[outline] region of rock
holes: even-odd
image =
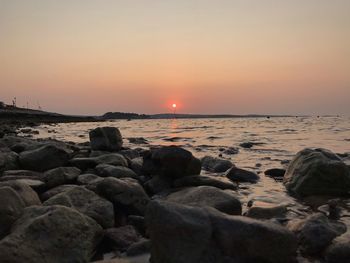
[[[226,172],[226,177],[232,181],[235,182],[243,182],[256,183],[260,178],[256,173],[242,169],[236,167],[232,167],[231,169]]]
[[[9,170],[14,170],[18,168],[18,154],[14,152],[10,151],[11,152],[1,152],[0,150],[0,176],[2,172]]]
[[[41,202],[37,194],[29,185],[17,180],[12,180],[14,181],[10,181],[2,182],[0,183],[0,187],[2,187],[6,186],[12,188],[20,197],[23,202],[25,206],[37,205],[41,205]]]
[[[133,149],[125,149],[118,152],[118,153],[122,155],[126,158],[131,159],[129,160],[140,157],[140,153],[137,150]]]
[[[0,239],[7,235],[13,223],[19,218],[23,211],[25,207],[25,204],[22,199],[17,192],[10,187],[6,186],[2,186],[4,187],[0,187],[0,194],[1,198],[0,207]]]
[[[151,179],[146,182],[145,181],[144,187],[146,191],[152,195],[160,193],[169,189],[172,187],[172,179],[164,176],[156,175],[151,178]]]
[[[55,195],[43,203],[47,206],[56,205],[61,205],[73,208],[81,213],[86,215],[90,217],[96,221],[100,225],[104,228],[109,228],[114,226],[114,212],[112,203],[100,197],[93,192],[82,187],[77,187],[69,190]]]
[[[195,263],[199,262],[203,263],[218,262],[258,262],[281,263],[290,263],[295,262],[297,243],[293,234],[285,228],[279,225],[268,222],[263,222],[240,216],[229,216],[221,213],[214,209],[191,207],[181,205],[167,202],[161,202],[151,201],[147,209],[146,216],[146,222],[152,244],[151,251],[151,259],[153,263],[167,262],[168,263]]]
[[[81,173],[81,172],[78,168],[72,167],[60,167],[48,171],[43,174],[42,181],[46,183],[45,184],[46,188],[49,189],[60,185],[67,184],[74,182]]]
[[[151,244],[150,240],[146,239],[141,239],[141,240],[129,246],[129,247],[126,252],[127,256],[136,256],[148,253],[150,253],[151,248]]]
[[[166,197],[166,201],[171,202],[197,207],[212,207],[224,213],[235,215],[241,215],[242,211],[242,207],[240,202],[234,195],[229,192],[224,191],[214,187],[208,186],[200,186],[198,187],[193,187],[184,189],[177,192],[172,193]]]
[[[238,154],[239,153],[239,149],[235,147],[228,147],[227,149],[223,149],[223,151],[221,151],[225,154],[230,155]]]
[[[236,190],[237,189],[237,185],[229,181],[225,178],[217,178],[210,176],[192,175],[194,176],[188,176],[175,180],[173,184],[175,188],[176,187],[180,187],[199,186],[211,186],[225,190],[226,189]]]
[[[123,142],[121,133],[120,132],[118,128],[112,127],[99,127],[89,132],[90,142],[91,148],[92,150],[113,151],[117,151],[121,150]]]
[[[50,262],[54,263],[89,262],[93,255],[95,248],[100,240],[102,235],[102,229],[95,221],[71,208],[60,206],[33,206],[25,209],[23,214],[16,222],[13,226],[10,234],[0,241],[0,257],[2,262],[14,262],[43,263]]]
[[[325,149],[304,149],[296,155],[289,165],[284,176],[284,183],[288,191],[299,196],[322,195],[346,195],[350,193],[350,172],[345,163],[335,154]]]
[[[127,224],[130,225],[134,226],[135,228],[141,235],[146,236],[146,232],[145,221],[143,216],[133,215],[129,215],[127,218]]]
[[[119,179],[111,177],[107,177],[100,180],[94,181],[86,187],[112,202],[116,208],[124,211],[128,214],[138,214],[143,215],[145,211],[147,205],[149,201],[149,198],[141,186],[136,180],[129,178],[123,178]]]
[[[287,212],[287,206],[283,205],[277,205],[279,206],[267,207],[260,207],[254,206],[248,209],[245,215],[246,216],[252,218],[261,219],[265,219],[280,218],[285,217],[285,215]]]
[[[140,236],[132,225],[126,225],[118,228],[110,228],[105,231],[105,239],[109,247],[110,247],[115,250],[120,251],[125,251],[133,244],[139,241],[141,237]]]
[[[117,166],[122,166],[127,167],[128,163],[124,156],[120,155],[121,154],[113,153],[115,154],[110,154],[102,155],[97,157],[93,157],[85,158],[87,157],[81,158],[73,158],[70,162],[72,165],[84,171],[90,168],[95,168],[97,165],[102,164],[107,164]]]
[[[261,145],[265,143],[255,142],[244,142],[240,144],[240,147],[245,148],[249,148],[247,149],[254,147],[252,146]]]
[[[82,174],[80,175],[79,175],[77,179],[77,183],[80,185],[86,185],[92,182],[92,181],[101,179],[102,178],[94,174]]]
[[[125,178],[131,178],[138,179],[138,177],[136,173],[130,169],[126,167],[120,166],[116,166],[105,164],[100,164],[95,167],[95,169],[98,175],[102,177],[106,177]]]
[[[60,185],[45,192],[40,195],[41,200],[45,201],[58,194],[64,192],[68,191],[75,188],[76,188],[80,187],[76,185]]]
[[[4,172],[2,177],[8,177],[17,178],[35,179],[39,179],[41,178],[43,174],[42,173],[28,170],[9,170]]]
[[[210,156],[206,156],[201,159],[202,167],[205,170],[218,173],[225,172],[233,166],[232,162],[228,160],[216,158]]]
[[[143,158],[141,157],[137,157],[139,158],[135,158],[131,160],[130,165],[130,169],[132,169],[136,174],[140,176],[142,174]]]
[[[331,244],[332,240],[338,236],[346,232],[346,226],[342,223],[334,221],[329,221],[325,215],[321,213],[317,213],[310,216],[305,219],[301,220],[296,220],[289,222],[287,226],[289,230],[290,230],[296,234],[298,238],[301,252],[306,255],[317,255],[321,253],[327,246]]]
[[[46,190],[46,188],[45,183],[40,180],[34,179],[19,179],[15,180],[15,181],[26,184],[27,185],[31,187],[35,192],[40,193],[41,193]]]
[[[264,174],[268,176],[273,178],[278,177],[283,177],[285,173],[285,170],[283,169],[275,168],[271,168],[273,169],[269,169],[264,172]]]
[[[185,176],[190,175],[200,174],[201,166],[200,160],[194,157],[193,157],[192,153],[182,148],[175,146],[168,146],[153,150],[149,156],[144,156],[144,163],[143,170],[150,170],[154,176],[155,174],[159,175],[173,178],[177,178]],[[153,165],[152,169],[149,168],[145,169],[149,161]]]
[[[328,247],[325,254],[326,262],[329,263],[344,263],[349,261],[350,255],[350,234],[348,233],[339,237],[334,240],[333,244]]]
[[[58,147],[54,145],[45,145],[41,147],[34,150],[30,150],[26,151],[20,153],[19,157],[19,161],[22,168],[35,171],[45,171],[57,167],[64,166],[68,163],[69,157],[69,153],[64,149]]]
[[[132,138],[127,138],[129,142],[129,143],[138,144],[148,144],[148,143],[147,139],[146,139],[142,137],[136,137]]]

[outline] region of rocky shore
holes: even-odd
[[[344,215],[337,198],[350,196],[350,169],[340,156],[325,149],[305,149],[296,154],[285,170],[272,167],[262,175],[243,169],[227,160],[210,156],[198,159],[190,152],[180,147],[171,146],[144,148],[128,148],[124,146],[121,132],[115,127],[99,127],[89,132],[90,143],[70,143],[46,139],[33,139],[16,136],[16,127],[1,125],[0,141],[0,262],[8,263],[21,262],[97,262],[112,263],[135,262],[170,263],[207,263],[211,262],[228,263],[243,263],[260,262],[265,263],[308,262],[344,263],[350,260],[350,233],[343,221]],[[300,200],[315,198],[326,200],[318,206],[310,209],[308,215],[297,218],[288,218],[289,206],[282,204],[272,207],[263,207],[253,202],[243,203],[237,194],[244,190],[240,184],[254,184],[259,181],[261,176],[271,176],[283,184],[291,195]]]

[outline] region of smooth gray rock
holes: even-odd
[[[206,156],[201,159],[202,167],[205,170],[213,172],[220,173],[225,172],[233,166],[233,164],[231,161],[223,159],[217,158],[210,156]]]
[[[133,244],[137,242],[141,239],[141,236],[139,235],[134,227],[130,225],[127,225],[116,228],[112,228],[106,229],[105,234],[105,239],[109,246],[113,249],[119,251],[125,251]]]
[[[66,185],[61,185],[53,188],[45,192],[40,195],[41,200],[45,201],[58,194],[63,192],[68,191],[72,189],[80,187],[77,185],[68,184]]]
[[[140,184],[136,180],[129,178],[123,178],[119,179],[112,177],[107,177],[100,180],[94,181],[86,187],[91,190],[103,197],[112,202],[116,208],[124,211],[128,214],[138,214],[143,215],[146,209],[146,207],[149,201],[149,198]]]
[[[90,142],[90,143],[92,150],[111,151],[117,151],[121,150],[123,142],[122,136],[118,128],[112,127],[99,127],[89,132]]]
[[[73,209],[62,206],[32,206],[25,209],[23,214],[16,222],[13,226],[10,234],[0,241],[0,257],[2,262],[7,263],[17,262],[36,263],[44,263],[48,262],[55,263],[89,262],[93,255],[94,251],[102,236],[102,228],[92,219],[84,215]]]
[[[41,202],[36,192],[27,184],[21,181],[17,180],[12,180],[14,181],[10,181],[2,182],[0,183],[0,187],[8,186],[9,187],[13,189],[21,198],[25,206],[37,205],[41,205]]]
[[[285,169],[276,168],[273,168],[269,169],[265,171],[264,170],[264,174],[268,176],[273,178],[278,177],[283,177],[286,171]]]
[[[123,166],[116,166],[105,164],[100,164],[95,167],[95,169],[98,175],[102,177],[106,177],[125,178],[131,178],[138,179],[138,175],[135,172],[128,168]]]
[[[73,208],[81,213],[86,215],[90,217],[96,221],[100,225],[104,228],[109,228],[114,226],[114,213],[113,204],[109,201],[100,197],[93,192],[83,187],[77,187],[69,190],[55,195],[46,201],[42,204],[46,206],[57,205],[61,205]]]
[[[256,173],[242,169],[235,167],[233,167],[226,172],[226,177],[232,181],[235,182],[243,182],[256,183],[260,178]]]
[[[180,178],[174,181],[173,186],[176,187],[180,187],[201,186],[211,186],[225,190],[226,189],[236,190],[238,188],[236,184],[233,183],[225,178],[216,178],[212,176],[192,175],[194,176],[188,176]]]
[[[58,167],[45,172],[43,176],[42,177],[42,181],[44,182],[47,189],[50,189],[57,186],[70,183],[76,181],[77,177],[81,174],[81,170],[75,167]]]
[[[199,208],[186,206],[168,202],[151,201],[147,209],[146,216],[146,222],[150,238],[152,243],[151,252],[151,258],[153,263],[187,263],[234,262],[258,262],[281,263],[290,263],[295,262],[296,251],[297,247],[297,241],[293,233],[281,226],[270,222],[264,222],[240,216],[229,216],[211,208]]]
[[[152,194],[152,195],[160,193],[169,189],[172,188],[172,179],[168,177],[157,175],[156,175],[151,178],[151,179],[144,183],[144,187],[148,193]]]
[[[6,186],[2,186],[4,187],[0,187],[0,195],[1,199],[0,206],[0,239],[4,237],[9,231],[13,223],[19,218],[23,211],[25,207],[25,204],[22,199],[17,192],[10,187]]]
[[[289,230],[290,230],[296,234],[299,240],[300,250],[303,254],[308,255],[317,255],[321,253],[326,247],[330,245],[333,239],[342,234],[346,232],[346,226],[342,223],[334,221],[330,221],[325,215],[321,213],[317,213],[310,216],[305,219],[301,220],[296,220],[289,222],[287,226]]]
[[[295,156],[289,165],[284,176],[284,183],[288,191],[299,196],[322,195],[346,195],[350,194],[350,171],[344,162],[336,155],[330,151],[323,149],[304,149]]]
[[[234,195],[229,192],[213,187],[209,186],[200,186],[198,187],[194,187],[186,188],[182,190],[172,193],[166,197],[165,201],[172,202],[197,207],[211,207],[216,209],[224,213],[235,215],[241,215],[242,211],[242,207],[240,202]]]
[[[92,181],[101,179],[101,177],[94,174],[82,174],[78,176],[77,180],[77,184],[82,185],[86,185],[92,182]]]
[[[18,168],[18,154],[12,151],[8,152],[1,152],[0,150],[0,176],[2,172],[9,170],[14,170]]]
[[[112,154],[108,154],[95,157],[74,158],[70,160],[71,165],[72,165],[84,171],[90,168],[95,168],[97,165],[102,164],[107,164],[117,166],[122,166],[127,167],[128,163],[124,156],[121,155],[121,154],[113,153]]]
[[[68,162],[70,154],[67,150],[54,145],[48,144],[50,145],[45,145],[35,149],[26,151],[20,153],[19,158],[19,162],[22,168],[24,169],[36,171],[45,171],[53,168],[65,166]]]
[[[286,214],[288,210],[286,205],[277,205],[279,206],[266,207],[262,207],[254,206],[248,209],[246,213],[245,212],[245,216],[257,219],[264,219],[281,218],[285,217]]]

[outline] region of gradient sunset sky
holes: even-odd
[[[144,113],[170,112],[172,103],[178,103],[178,111],[182,113],[283,114],[350,114],[350,0],[344,0],[133,0],[0,0],[0,100],[9,103],[16,95],[19,106],[26,105],[27,100],[33,108],[39,102],[44,110],[73,114],[101,114],[108,111],[122,111]]]

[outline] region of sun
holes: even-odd
[[[176,108],[177,106],[174,102],[172,105],[173,108]]]

